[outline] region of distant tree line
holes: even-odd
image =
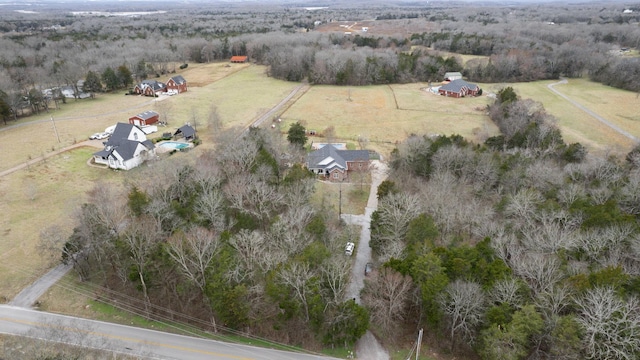
[[[460,71],[472,82],[510,82],[585,76],[608,85],[634,91],[639,91],[638,60],[633,55],[640,43],[639,12],[623,13],[615,6],[550,6],[527,6],[503,8],[466,6],[446,8],[416,7],[362,8],[342,6],[310,12],[300,9],[281,9],[266,5],[249,8],[239,5],[213,9],[188,6],[165,13],[155,13],[135,18],[123,17],[73,17],[64,12],[24,15],[0,19],[0,47],[4,50],[0,55],[0,115],[3,121],[33,112],[46,111],[52,102],[56,107],[65,98],[56,90],[63,86],[74,86],[76,95],[83,91],[113,91],[130,88],[133,82],[174,72],[178,64],[226,60],[233,55],[246,55],[257,63],[267,65],[271,76],[291,81],[307,80],[316,84],[359,85],[416,82],[441,81],[446,71]],[[328,22],[355,18],[377,18],[375,26],[388,32],[386,36],[355,32],[351,35],[313,32],[315,21]],[[77,81],[87,79],[87,89],[77,88]],[[465,61],[455,54],[482,56]],[[413,30],[409,36],[405,30],[394,35],[394,28]],[[44,89],[52,89],[51,94],[41,94]]]

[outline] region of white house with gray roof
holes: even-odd
[[[137,167],[146,160],[155,157],[155,145],[148,139],[142,129],[135,125],[123,123],[117,123],[112,135],[108,141],[104,142],[105,147],[104,150],[94,153],[94,162],[98,164],[104,164],[114,169],[119,169],[128,170]]]
[[[307,168],[315,174],[333,181],[342,181],[348,178],[349,172],[361,170],[362,171],[368,171],[368,168],[370,159],[368,150],[339,150],[331,144],[327,144],[321,148],[308,154],[306,161]]]

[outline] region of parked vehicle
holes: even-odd
[[[352,242],[347,242],[347,243],[345,247],[345,255],[350,256],[352,255],[355,248],[355,244]]]
[[[365,276],[368,276],[371,272],[373,269],[373,264],[370,262],[369,262],[365,265],[365,269],[364,272]]]

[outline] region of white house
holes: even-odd
[[[128,170],[137,167],[146,160],[155,156],[155,145],[149,140],[147,140],[146,135],[140,127],[131,124],[123,123],[117,123],[112,135],[104,144],[105,146],[104,150],[94,153],[94,162],[98,164],[104,164],[114,169],[119,169]]]

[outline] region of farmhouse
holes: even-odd
[[[155,147],[151,141],[147,139],[145,133],[137,126],[131,124],[121,123],[117,123],[113,133],[109,140],[104,143],[105,148],[98,152],[94,153],[94,162],[98,164],[104,164],[111,168],[127,170],[137,167],[146,160],[152,158],[155,154]]]
[[[187,91],[187,83],[185,79],[180,75],[175,75],[177,76],[172,77],[167,81],[166,86],[167,92],[181,93]]]
[[[450,82],[458,79],[462,79],[462,74],[459,72],[446,72],[444,76],[444,80]]]
[[[248,59],[248,56],[232,56],[230,60],[233,63],[246,63]]]
[[[194,128],[188,124],[181,127],[173,134],[175,138],[179,138],[183,137],[186,140],[191,140],[195,139],[196,132]]]
[[[453,97],[458,98],[466,96],[475,96],[479,95],[481,90],[476,84],[472,84],[465,81],[461,79],[456,79],[447,84],[441,86],[438,90],[439,94],[449,97]]]
[[[166,91],[167,87],[164,83],[154,80],[143,80],[141,83],[136,85],[133,90],[133,93],[146,96],[157,96],[161,93]]]
[[[149,110],[129,118],[129,124],[137,126],[146,126],[154,124],[159,121],[159,114],[154,111]]]
[[[361,170],[367,172],[370,159],[368,150],[339,150],[331,144],[329,144],[317,150],[312,152],[307,155],[306,164],[307,168],[315,174],[333,181],[342,181],[348,178],[349,172]]]

